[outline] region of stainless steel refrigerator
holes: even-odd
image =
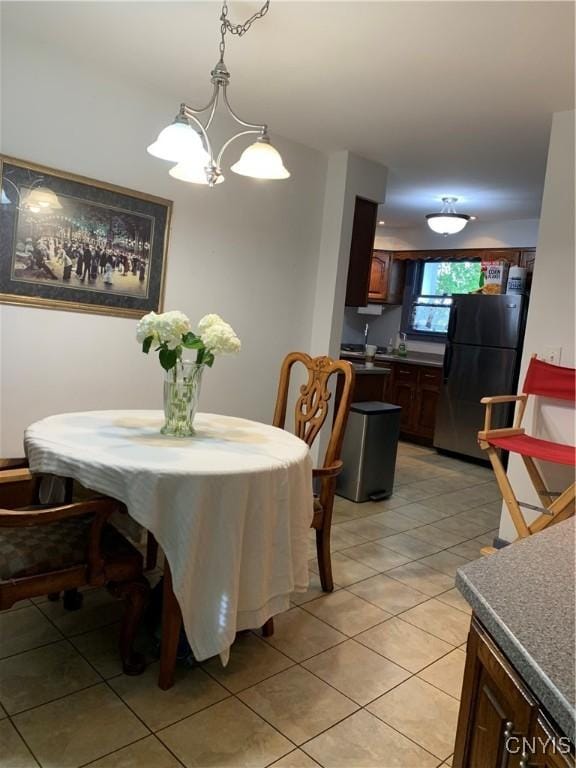
[[[434,446],[439,449],[486,460],[486,456],[477,444],[477,433],[484,423],[484,407],[480,403],[481,397],[516,393],[526,318],[527,297],[519,295],[492,295],[471,294],[454,296],[450,314],[444,360],[443,382],[435,425]],[[511,426],[514,406],[504,405],[494,407],[493,428]]]

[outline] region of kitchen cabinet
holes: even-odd
[[[574,768],[574,760],[570,754],[562,754],[561,750],[568,750],[568,740],[552,727],[537,701],[479,621],[475,617],[472,622],[467,647],[467,654],[453,763],[453,768],[561,768]]]
[[[368,302],[375,303],[398,305],[402,303],[404,290],[406,269],[406,262],[394,259],[394,253],[389,251],[374,250],[371,263],[368,297]]]
[[[387,394],[388,402],[398,405],[402,408],[401,421],[401,436],[419,442],[431,442],[433,438],[437,405],[441,386],[442,372],[440,368],[430,366],[409,364],[398,361],[392,364],[392,375]]]
[[[523,249],[520,254],[519,266],[526,268],[527,272],[527,276],[526,285],[528,290],[530,290],[532,282],[535,261],[536,249]]]
[[[355,204],[349,263],[345,304],[354,307],[363,306],[367,304],[373,248],[375,236],[378,207],[378,203],[357,196]]]

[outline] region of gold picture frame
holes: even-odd
[[[159,312],[163,309],[166,268],[173,201],[116,185],[0,154],[0,303],[124,317],[139,318],[151,311]]]

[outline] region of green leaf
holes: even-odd
[[[163,369],[167,371],[174,367],[176,365],[178,358],[178,354],[177,350],[171,350],[164,346],[160,351],[159,356],[160,363]]]
[[[143,340],[142,349],[144,353],[148,354],[152,344],[154,337],[150,336]]]
[[[212,367],[213,364],[215,359],[214,354],[210,352],[207,352],[204,357],[203,362],[203,363],[209,367]]]
[[[187,348],[192,349],[199,349],[204,346],[204,342],[199,337],[187,338],[192,334],[188,334],[182,338],[182,345]]]

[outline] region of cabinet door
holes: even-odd
[[[371,263],[369,290],[368,299],[373,302],[386,302],[388,297],[389,281],[390,254],[382,251],[374,251]]]
[[[415,416],[414,421],[417,431],[420,436],[432,439],[434,435],[437,408],[439,393],[437,389],[425,388],[421,388],[417,393],[415,405]]]
[[[375,236],[378,203],[357,197],[355,206],[347,283],[346,298],[345,302],[346,306],[363,306],[367,305],[371,262]]]
[[[517,674],[501,654],[480,624],[474,619],[471,627],[467,648],[467,656],[453,763],[454,768],[519,768],[522,757],[521,751],[515,754],[513,749],[506,749],[507,743],[516,746],[517,741],[509,742],[510,737],[521,739],[529,734],[537,711],[536,704],[524,687]]]
[[[526,285],[529,290],[531,287],[534,269],[535,261],[536,249],[526,249],[521,252],[520,261],[519,265],[527,269],[526,281]]]
[[[418,387],[415,404],[414,424],[419,436],[432,439],[434,435],[437,408],[442,377],[442,369],[433,367],[423,366],[418,368]]]
[[[390,260],[387,297],[386,301],[390,304],[399,305],[403,302],[406,277],[406,269],[407,261],[395,259],[392,253]]]
[[[531,737],[525,745],[526,761],[526,768],[574,768],[575,760],[569,738],[560,735],[550,723],[544,714],[540,713]]]
[[[401,412],[400,425],[401,431],[409,433],[414,431],[414,424],[415,406],[418,378],[418,367],[413,365],[396,362],[393,365],[392,379],[388,398],[390,402],[400,406],[402,410]]]

